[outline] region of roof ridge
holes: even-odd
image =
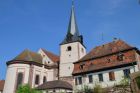
[[[93,48],[92,50],[91,48],[91,51],[87,53],[84,57],[82,57],[79,61],[90,59],[94,57],[106,55],[112,53],[118,52],[124,50],[132,48],[136,48],[134,47],[133,47],[124,41],[120,39],[118,39],[118,40],[107,43]]]
[[[59,57],[60,56],[56,54],[49,51],[45,49],[41,48],[41,51],[42,49],[45,53],[45,51],[49,53]]]
[[[58,57],[61,57],[51,52],[41,48],[42,51],[54,62],[58,62],[60,58]]]

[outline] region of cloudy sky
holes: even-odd
[[[64,38],[66,34],[69,20],[71,5],[71,0],[0,0],[0,64],[1,62],[0,69],[0,79],[4,79],[6,71],[6,62],[13,59],[15,57],[25,49],[29,49],[33,51],[37,52],[39,48],[44,48],[57,54],[59,54],[59,45]],[[75,5],[76,17],[80,33],[84,36],[84,42],[88,52],[93,48],[102,44],[112,41],[114,37],[119,38],[125,41],[131,45],[140,48],[140,5],[137,0],[75,0]]]

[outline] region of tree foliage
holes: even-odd
[[[24,86],[20,86],[16,92],[17,93],[42,93],[42,92],[35,89],[33,89],[28,85],[22,85]]]

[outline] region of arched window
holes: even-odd
[[[40,80],[40,79],[39,75],[36,75],[35,78],[35,84],[38,85]]]
[[[47,80],[45,75],[43,78],[43,82],[44,84]]]
[[[71,45],[70,47],[69,45],[67,48],[67,51],[71,51],[72,49]]]
[[[16,89],[18,89],[21,84],[22,86],[23,78],[23,72],[22,74],[21,72],[17,74],[17,80]]]

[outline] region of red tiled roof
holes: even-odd
[[[119,40],[114,41],[100,46],[98,46],[94,48],[86,55],[81,59],[78,61],[82,61],[94,58],[107,55],[110,54],[120,51],[124,51],[123,50],[134,48],[123,41],[119,39]]]
[[[42,49],[43,52],[54,62],[59,62],[60,58],[59,60],[59,56],[57,56],[57,55],[45,50],[46,49]]]
[[[115,41],[114,41],[110,43],[106,44],[102,46],[99,46],[95,48],[79,61],[75,63],[74,62],[74,66],[73,75],[77,74],[90,72],[90,71],[94,72],[104,69],[106,69],[120,66],[129,65],[127,64],[132,65],[135,61],[136,63],[136,59],[135,54],[136,48],[132,47],[124,42],[125,41],[119,40]],[[124,56],[124,60],[121,61],[117,59],[119,53],[122,53]],[[84,63],[83,69],[80,68],[81,64],[82,66]]]
[[[0,80],[0,91],[3,91],[5,80]]]

